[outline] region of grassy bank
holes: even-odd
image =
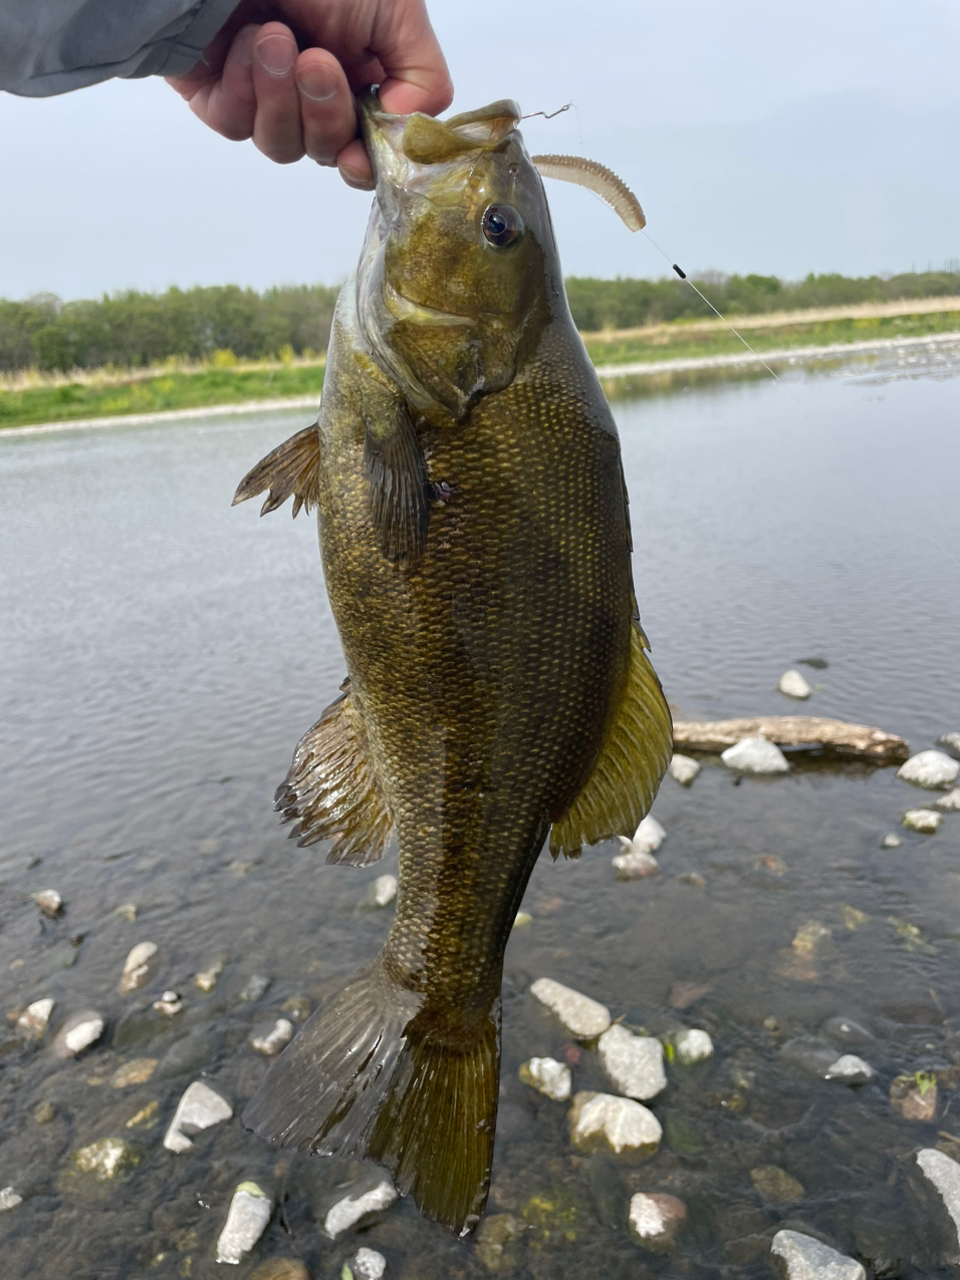
[[[188,409],[315,394],[319,397],[323,379],[323,360],[166,365],[160,368],[131,372],[91,370],[68,374],[20,374],[0,380],[0,428],[35,424]],[[914,337],[960,331],[960,311],[870,315],[861,313],[806,321],[797,315],[771,316],[769,325],[754,315],[744,327],[748,341],[757,351]],[[724,355],[743,352],[743,344],[720,322],[677,321],[641,329],[583,335],[591,359],[600,366]],[[741,317],[731,318],[736,327]]]

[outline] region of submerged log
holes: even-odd
[[[880,762],[902,761],[909,757],[909,745],[900,737],[877,728],[819,717],[784,715],[702,722],[680,721],[674,722],[674,745],[677,750],[719,753],[744,738],[761,736],[783,748],[818,748],[827,754],[844,757],[858,757]]]

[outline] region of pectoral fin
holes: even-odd
[[[302,506],[308,511],[319,502],[318,472],[320,457],[319,427],[315,423],[290,438],[268,454],[244,477],[237,489],[232,506],[268,489],[268,495],[261,509],[261,516],[274,510],[292,495],[294,499],[292,513],[295,518]]]
[[[566,812],[552,827],[550,845],[552,856],[577,857],[581,846],[620,834],[632,834],[650,808],[672,755],[672,720],[660,683],[645,651],[646,640],[638,624],[631,626],[631,653],[627,679],[617,714],[586,784]]]
[[[364,456],[370,491],[370,510],[382,553],[389,559],[416,563],[422,555],[429,519],[431,490],[426,465],[414,427],[403,401],[385,399],[381,412],[367,417]]]

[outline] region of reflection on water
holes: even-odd
[[[13,1184],[24,1203],[0,1216],[3,1274],[43,1277],[213,1276],[213,1249],[235,1184],[252,1177],[283,1203],[241,1276],[271,1254],[303,1258],[316,1277],[335,1276],[360,1242],[382,1251],[394,1277],[486,1276],[482,1255],[441,1236],[405,1204],[335,1243],[318,1230],[338,1183],[359,1170],[268,1150],[233,1121],[197,1136],[191,1151],[171,1157],[160,1141],[184,1087],[202,1074],[240,1110],[267,1064],[246,1043],[251,1030],[297,995],[314,1003],[380,946],[389,914],[355,909],[379,869],[334,868],[284,840],[270,804],[295,742],[337,690],[343,663],[322,586],[312,524],[228,507],[236,479],[302,417],[0,440],[2,672],[1,681],[0,990],[5,1011],[47,995],[58,1001],[43,1048],[0,1036],[0,1186]],[[667,779],[654,810],[668,832],[658,878],[617,884],[607,845],[572,863],[537,867],[524,905],[534,919],[514,934],[506,959],[501,1119],[489,1213],[513,1214],[524,1226],[500,1257],[500,1275],[537,1278],[590,1275],[766,1276],[770,1235],[780,1224],[816,1233],[888,1276],[948,1276],[942,1210],[917,1178],[914,1151],[960,1135],[960,873],[960,816],[946,815],[939,834],[882,850],[880,840],[922,796],[886,770],[803,768],[776,782],[740,784],[711,761],[688,792]],[[682,712],[704,717],[790,711],[774,684],[798,658],[825,657],[808,710],[882,725],[920,749],[959,724],[960,542],[957,537],[960,380],[861,363],[820,377],[700,383],[617,403],[634,523],[638,599],[668,696]],[[565,1056],[564,1033],[528,996],[529,982],[544,974],[569,983],[655,1035],[681,1024],[709,1029],[717,1056],[699,1069],[671,1068],[669,1089],[652,1104],[666,1131],[659,1155],[640,1165],[572,1151],[563,1109],[518,1082],[518,1065],[532,1055]],[[839,1014],[863,1024],[874,1038],[856,1049],[879,1074],[858,1089],[815,1079],[780,1050]],[[624,1228],[627,1199],[636,1190],[668,1191],[686,1201],[690,1217],[672,1260],[640,1250]],[[93,1007],[109,1018],[105,1041],[78,1061],[56,1061],[48,1043],[67,1014]],[[895,1115],[886,1096],[894,1076],[939,1071],[939,1113],[929,1124]],[[126,1137],[139,1161],[118,1179],[100,1182],[71,1165],[76,1149],[114,1134]],[[134,996],[115,992],[125,954],[143,939],[161,948],[156,979]],[[792,1201],[777,1203],[759,1192],[750,1171],[773,1164],[802,1184]],[[68,900],[64,918],[42,923],[28,895],[52,885]],[[149,1082],[113,1088],[113,1072],[138,1057],[159,1061]],[[605,1088],[593,1050],[574,1066],[575,1088]],[[150,1007],[165,988],[183,991],[186,1011],[168,1020]],[[227,961],[217,988],[205,995],[191,979],[220,956]],[[258,1001],[239,998],[251,974],[272,979]],[[155,1100],[158,1109],[130,1130],[125,1124]],[[136,921],[115,909],[134,902]]]

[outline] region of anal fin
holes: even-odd
[[[327,857],[327,862],[364,866],[379,860],[393,829],[392,818],[369,759],[369,747],[361,720],[348,690],[325,710],[322,717],[298,743],[288,775],[276,793],[275,803],[286,821],[297,821],[298,845],[307,846],[327,838],[335,841]]]
[[[280,507],[290,495],[294,498],[292,514],[295,518],[302,506],[308,511],[319,502],[318,472],[320,456],[319,427],[314,423],[288,439],[267,455],[244,477],[237,489],[232,506],[266,490],[268,494],[261,509],[262,516]]]
[[[631,648],[628,672],[621,700],[605,742],[586,783],[565,814],[551,828],[550,846],[552,856],[576,857],[582,846],[619,834],[632,834],[649,810],[671,758],[673,746],[672,719],[657,676],[645,651],[646,639],[638,623],[631,625]]]

